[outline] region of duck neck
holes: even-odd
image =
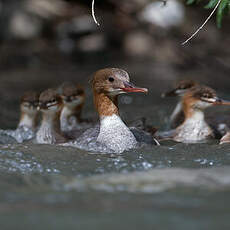
[[[23,127],[23,126],[33,129],[36,127],[37,123],[37,113],[33,113],[29,114],[24,112],[21,112],[20,120],[18,124],[18,127]]]
[[[183,105],[183,109],[185,117],[185,121],[192,120],[200,121],[204,121],[204,111],[200,109],[196,108],[195,108],[192,106],[188,104],[184,103]]]
[[[98,142],[103,144],[110,149],[115,151],[116,152],[122,152],[131,148],[135,148],[137,144],[136,138],[130,130],[122,120],[119,115],[118,104],[118,97],[116,96],[111,98],[106,95],[102,93],[100,94],[94,93],[94,101],[95,105],[100,117],[100,130],[97,139]]]
[[[43,111],[42,117],[41,128],[48,128],[57,132],[60,132],[60,115],[61,111],[59,111],[57,112],[50,113],[44,112]]]
[[[98,113],[100,117],[100,119],[104,117],[115,115],[119,116],[118,101],[118,96],[116,96],[110,97],[103,93],[98,93],[94,91],[94,103]]]

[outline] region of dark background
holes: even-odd
[[[91,1],[81,0],[1,0],[0,5],[0,102],[1,109],[0,120],[2,128],[15,127],[18,120],[19,104],[21,95],[27,90],[33,89],[40,91],[50,87],[56,87],[64,81],[71,81],[82,84],[86,89],[91,103],[89,79],[95,70],[106,67],[116,67],[123,68],[129,72],[132,80],[137,84],[149,88],[151,98],[153,103],[163,103],[159,96],[163,91],[172,87],[174,83],[180,79],[189,78],[211,86],[221,94],[228,94],[230,82],[230,35],[229,18],[225,16],[221,30],[216,27],[215,16],[211,19],[200,33],[186,45],[182,47],[181,43],[186,39],[200,26],[211,12],[202,8],[205,3],[188,7],[184,1],[178,1],[184,8],[184,17],[179,25],[166,28],[141,20],[140,15],[149,4],[157,1],[141,0],[125,0],[121,1],[113,0],[96,0],[95,5],[96,16],[101,25],[97,27],[91,16]]]

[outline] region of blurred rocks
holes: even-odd
[[[143,31],[135,31],[126,35],[125,39],[124,40],[124,45],[125,51],[127,55],[136,57],[147,56],[151,57],[153,54],[152,50],[153,52],[154,43],[152,37],[148,34],[147,34]]]
[[[68,4],[62,0],[27,0],[24,2],[25,6],[25,7],[28,11],[29,12],[38,16],[42,18],[51,19],[54,17],[60,16],[60,17],[65,15],[68,8]]]
[[[36,17],[25,12],[21,10],[19,10],[15,12],[14,13],[10,19],[9,24],[9,31],[11,35],[13,38],[22,39],[27,39],[25,40],[32,39],[38,37],[41,31],[42,27],[42,22]]]
[[[106,46],[106,42],[105,37],[101,34],[93,34],[84,37],[79,40],[77,46],[80,51],[87,52],[98,52],[104,50]]]
[[[21,0],[15,4],[11,3],[13,7],[9,8],[6,2],[3,6],[4,6],[3,11],[5,8],[12,11],[8,16],[9,18],[9,25],[8,23],[9,31],[8,29],[9,36],[15,39],[19,39],[28,40],[40,37],[43,29],[50,21],[54,20],[58,17],[64,17],[68,9],[68,4],[61,0]]]
[[[69,20],[64,20],[58,24],[56,30],[57,30],[57,34],[59,37],[63,37],[67,35],[68,34],[76,34],[74,35],[88,34],[88,33],[96,31],[97,28],[93,20],[92,19],[91,15],[88,15],[85,14],[81,15],[75,16]]]
[[[185,10],[183,4],[176,0],[169,0],[165,2],[161,1],[156,1],[147,5],[146,6],[139,14],[139,17],[142,21],[153,24],[164,28],[168,28],[174,26],[180,26],[184,20]]]
[[[182,1],[176,0],[159,1],[139,0],[126,0],[122,1],[112,0],[103,0],[95,2],[95,13],[101,24],[99,28],[94,22],[91,13],[91,0],[9,0],[5,1],[0,1],[0,42],[2,39],[2,45],[1,49],[5,51],[0,58],[5,63],[10,63],[10,67],[14,62],[14,60],[19,60],[21,66],[21,60],[25,60],[23,65],[31,65],[31,59],[33,65],[39,62],[43,57],[47,60],[48,54],[60,60],[68,56],[82,63],[89,60],[93,60],[97,57],[102,59],[101,51],[108,57],[113,55],[137,58],[149,59],[159,63],[169,63],[181,68],[190,65],[201,65],[202,61],[209,55],[215,54],[220,49],[228,55],[228,50],[223,47],[230,42],[222,42],[223,27],[221,30],[216,29],[215,20],[209,22],[206,26],[193,40],[190,46],[181,47],[181,42],[193,33],[195,29],[199,27],[205,17],[204,12],[208,12],[198,7],[185,7]],[[9,49],[9,47],[17,47],[17,49],[13,48]]]

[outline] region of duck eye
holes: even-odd
[[[113,77],[109,77],[109,79],[107,79],[111,82],[114,82],[114,78]]]

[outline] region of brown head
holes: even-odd
[[[127,72],[121,69],[115,68],[106,68],[100,70],[96,72],[92,80],[92,84],[94,95],[94,99],[95,105],[100,115],[105,116],[109,116],[115,113],[116,114],[118,113],[117,102],[117,96],[121,94],[133,92],[141,92],[146,93],[149,91],[145,88],[141,88],[137,87],[130,82],[129,76]]]
[[[185,113],[186,114],[187,114],[193,110],[202,110],[202,111],[211,106],[216,105],[230,105],[230,102],[218,98],[216,92],[212,88],[205,86],[201,85],[192,88],[185,93],[182,100],[183,100],[183,106]]]
[[[37,108],[39,100],[39,94],[37,92],[33,91],[27,91],[27,93],[26,91],[22,97],[21,96],[21,100],[20,104],[21,106],[21,110],[23,113],[32,114],[36,114],[37,112]]]
[[[44,91],[40,94],[39,101],[38,111],[39,110],[41,110],[43,112],[57,112],[61,110],[62,106],[62,100],[59,94],[53,89],[48,89]]]
[[[71,83],[64,83],[61,88],[62,88],[61,92],[62,90],[61,96],[63,100],[63,103],[68,106],[73,107],[79,106],[84,104],[85,96],[84,88],[79,85],[75,85]]]
[[[145,88],[141,88],[137,87],[130,82],[129,76],[127,72],[121,69],[115,68],[107,68],[97,71],[95,74],[92,81],[93,90],[98,93],[103,93],[107,95],[108,96],[116,96],[120,94],[132,92],[141,92],[145,93],[149,91]]]
[[[162,97],[177,96],[183,96],[187,91],[193,87],[198,85],[198,83],[192,80],[183,80],[179,81],[176,85],[175,88],[167,92],[162,94]]]

